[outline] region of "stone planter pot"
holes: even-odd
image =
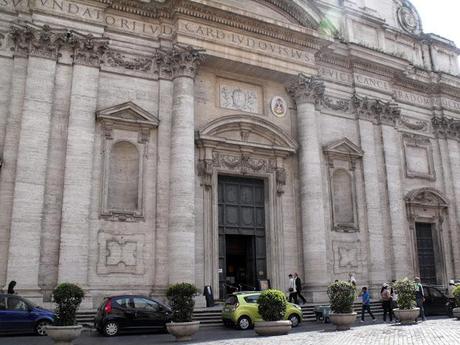
[[[406,310],[404,309],[399,309],[397,308],[393,310],[393,311],[395,315],[402,325],[403,324],[408,324],[415,323],[420,313],[420,308],[415,308]]]
[[[74,340],[80,336],[82,329],[82,325],[75,325],[73,326],[46,326],[46,331],[48,336],[53,339],[55,345],[72,345]]]
[[[459,321],[460,319],[460,307],[456,307],[458,308],[454,308],[453,311],[453,317],[456,317]]]
[[[329,317],[331,322],[336,326],[336,330],[339,331],[345,330],[349,330],[351,326],[355,321],[357,316],[357,312],[353,312],[351,313],[331,313]]]
[[[288,334],[292,327],[291,321],[287,320],[282,320],[278,321],[261,321],[255,322],[254,329],[257,334],[263,336],[267,336],[284,335]]]
[[[193,335],[199,330],[200,322],[201,321],[194,321],[190,322],[175,322],[167,323],[166,326],[169,333],[175,336],[177,342],[178,341],[186,341],[191,340]]]

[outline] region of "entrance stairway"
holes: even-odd
[[[193,319],[200,322],[202,327],[221,326],[223,325],[221,318],[222,303],[215,306],[216,307],[198,309],[193,312]],[[87,327],[93,327],[93,322],[96,310],[83,310],[77,312],[77,322]],[[314,310],[315,306],[322,304],[306,304],[302,306],[304,322],[316,321]],[[378,318],[383,315],[383,310],[380,302],[371,302],[371,312]],[[358,318],[361,311],[361,303],[355,303],[354,309],[358,314]],[[369,319],[369,316],[366,312],[366,319]]]

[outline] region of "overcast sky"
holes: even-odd
[[[460,0],[411,0],[411,2],[417,9],[421,18],[424,33],[434,33],[454,41],[457,47],[460,47]]]

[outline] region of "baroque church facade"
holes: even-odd
[[[87,292],[85,307],[94,308],[104,295],[130,292],[162,296],[169,283],[184,281],[213,288],[215,297],[220,299],[233,288],[251,289],[267,278],[273,288],[287,289],[287,274],[299,272],[309,301],[325,301],[327,285],[336,279],[348,279],[351,272],[360,284],[376,289],[386,281],[419,275],[425,283],[445,286],[449,279],[460,278],[460,82],[455,43],[439,36],[424,33],[418,13],[409,1],[397,0],[0,0],[0,288],[16,279],[18,292],[41,302],[49,302],[52,289],[60,282],[78,282]]]

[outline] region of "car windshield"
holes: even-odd
[[[36,308],[34,307],[39,307],[40,309],[40,306],[33,302],[25,298],[21,297],[21,298],[28,306],[32,307]]]

